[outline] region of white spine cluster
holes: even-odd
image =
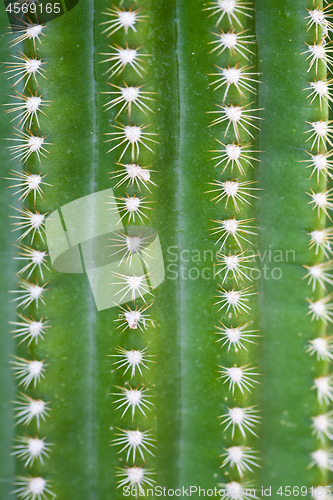
[[[13,194],[18,196],[18,202],[33,202],[33,208],[17,207],[13,225],[17,236],[19,250],[14,258],[20,263],[18,289],[10,292],[18,295],[14,300],[22,311],[31,305],[37,312],[32,316],[24,315],[19,311],[17,321],[13,321],[13,337],[18,339],[20,344],[27,340],[28,346],[35,344],[42,340],[50,326],[48,320],[38,314],[38,306],[45,304],[44,298],[47,288],[43,272],[50,271],[47,261],[48,254],[44,239],[46,213],[40,211],[36,206],[38,201],[43,198],[43,190],[52,185],[44,181],[47,175],[41,172],[42,159],[47,157],[49,143],[41,131],[41,117],[47,119],[46,108],[51,105],[51,101],[46,101],[39,89],[39,83],[46,80],[46,61],[39,57],[37,45],[42,43],[47,26],[31,20],[29,16],[23,16],[13,28],[14,37],[9,43],[11,48],[25,41],[32,41],[33,50],[26,54],[19,50],[12,55],[12,61],[5,63],[7,77],[13,84],[13,94],[5,112],[16,125],[8,147],[13,160],[32,163],[31,171],[26,170],[20,171],[12,170],[6,179],[10,181],[9,188],[14,189]],[[18,424],[37,427],[38,432],[49,413],[49,402],[45,401],[37,396],[31,397],[25,393],[20,393],[15,405],[15,416]],[[22,389],[34,388],[36,393],[46,374],[46,365],[45,360],[29,358],[17,357],[10,362],[13,373]],[[13,455],[24,461],[24,467],[32,466],[36,460],[42,467],[49,454],[51,444],[39,436],[24,435],[17,437]],[[45,500],[55,497],[49,486],[49,480],[42,476],[18,476],[14,493],[19,498],[26,500]],[[21,83],[24,92],[19,92],[14,88]],[[32,93],[31,84],[38,87]],[[40,165],[34,166],[35,157]]]
[[[327,285],[333,285],[332,263],[329,259],[331,252],[332,227],[323,227],[323,218],[332,220],[330,212],[333,208],[332,190],[327,187],[323,189],[328,180],[332,178],[332,150],[328,150],[328,145],[332,148],[332,121],[321,116],[307,123],[308,128],[306,132],[308,136],[305,142],[310,151],[306,151],[310,158],[303,160],[311,170],[310,177],[314,176],[320,187],[307,193],[311,198],[309,204],[318,211],[319,226],[310,232],[310,249],[315,249],[316,255],[323,254],[329,260],[324,261],[310,262],[303,266],[306,270],[305,278],[311,287],[312,293],[307,299],[308,303],[308,312],[312,320],[316,320],[326,325],[333,322],[333,314],[332,293],[315,296],[315,292],[318,288],[325,292]],[[330,4],[324,8],[314,4],[312,9],[307,9],[308,30],[315,31],[315,39],[313,44],[307,44],[306,59],[309,63],[308,74],[317,74],[314,79],[308,82],[306,89],[308,93],[309,104],[317,103],[322,113],[324,107],[329,108],[332,101],[332,79],[327,78],[333,63],[331,43],[328,38],[332,28]],[[316,466],[322,471],[333,470],[332,448],[327,448],[327,443],[333,440],[332,410],[312,417],[311,432],[320,442],[322,447],[311,453],[311,462],[309,467]],[[333,356],[332,337],[325,334],[324,328],[320,336],[308,340],[307,353],[319,362],[331,363]],[[321,411],[323,405],[330,405],[333,401],[333,389],[332,374],[327,374],[327,369],[314,379],[314,383],[311,389],[316,391],[318,404]],[[319,486],[313,494],[313,498],[325,497]],[[318,78],[319,69],[326,68],[327,75],[323,78]]]
[[[147,405],[154,405],[148,398],[153,397],[145,393],[149,390],[142,387],[139,390],[139,386],[134,389],[128,384],[128,387],[119,387],[117,388],[123,392],[119,393],[113,393],[113,395],[120,396],[120,398],[114,401],[114,404],[120,403],[116,409],[120,408],[125,407],[121,417],[122,417],[126,414],[127,410],[131,408],[132,412],[132,421],[134,418],[136,408],[140,410],[142,414],[146,417],[143,407],[147,409],[152,409]]]
[[[245,330],[252,322],[250,321],[237,327],[227,327],[221,322],[222,327],[216,327],[219,331],[215,334],[222,336],[215,342],[222,342],[222,347],[227,344],[228,345],[227,349],[228,353],[230,349],[233,346],[236,353],[240,349],[248,350],[244,342],[252,343],[252,344],[256,343],[249,339],[257,336],[254,333],[258,332],[258,330]]]
[[[152,304],[147,305],[147,303],[139,308],[136,305],[135,309],[131,309],[126,303],[126,309],[120,306],[121,313],[116,321],[121,323],[117,328],[123,328],[122,333],[128,328],[131,330],[136,330],[138,329],[142,332],[147,329],[149,324],[154,327],[154,323],[149,314],[147,314],[144,312],[150,308]]]
[[[139,276],[134,274],[130,275],[124,275],[117,273],[113,272],[113,275],[121,281],[109,283],[115,285],[123,286],[115,295],[116,298],[123,293],[123,295],[119,299],[120,303],[129,293],[130,300],[135,301],[138,296],[146,303],[145,294],[153,295],[152,294],[149,289],[149,286],[147,280],[149,273],[143,274]]]
[[[147,430],[143,432],[138,430],[121,430],[121,434],[115,434],[118,436],[122,436],[113,440],[113,445],[119,445],[124,447],[117,453],[124,452],[122,451],[127,450],[126,463],[129,459],[132,452],[133,458],[133,462],[135,463],[136,452],[138,451],[142,459],[145,461],[144,452],[150,453],[148,454],[153,455],[152,451],[148,448],[156,446],[152,443],[156,440],[150,439],[150,434]]]
[[[126,367],[123,374],[125,375],[129,369],[131,373],[131,377],[132,379],[135,375],[136,368],[142,377],[141,366],[145,368],[149,369],[145,363],[154,362],[149,359],[152,355],[146,354],[147,347],[141,350],[137,349],[126,350],[120,347],[115,350],[119,353],[115,354],[109,356],[120,358],[120,360],[114,362],[113,365],[119,365],[115,368],[118,369],[124,367]]]
[[[147,485],[154,488],[155,481],[149,476],[155,473],[150,470],[140,467],[134,465],[131,467],[126,467],[116,474],[120,479],[119,483],[118,488],[128,485],[137,497],[138,491],[141,496],[144,496],[144,492],[143,485]]]
[[[48,453],[50,449],[51,444],[45,442],[45,439],[41,439],[37,437],[24,436],[16,439],[21,444],[18,444],[13,447],[15,451],[11,454],[18,457],[25,461],[24,466],[32,466],[35,460],[39,460],[43,465],[43,458],[49,456]]]
[[[41,377],[45,378],[43,373],[45,370],[43,361],[31,360],[26,360],[22,358],[17,358],[16,357],[17,361],[11,361],[13,369],[17,378],[20,379],[19,384],[24,386],[26,388],[32,381],[35,388]]]
[[[102,34],[107,33],[107,38],[111,36],[115,33],[123,28],[127,35],[129,29],[131,29],[135,32],[137,31],[135,26],[137,22],[141,21],[147,16],[142,16],[140,13],[140,9],[134,10],[131,7],[128,11],[123,8],[114,7],[114,9],[106,8],[106,12],[103,12],[103,14],[107,15],[110,19],[100,24],[108,26],[102,32]]]
[[[125,216],[128,216],[128,222],[135,221],[135,217],[138,217],[143,224],[143,217],[147,218],[149,217],[141,210],[145,209],[146,210],[153,209],[147,205],[153,202],[145,201],[145,197],[141,197],[134,194],[134,196],[129,196],[126,192],[126,198],[114,198],[118,201],[112,202],[106,202],[107,204],[116,205],[110,209],[118,212],[123,213],[117,224],[120,223]]]
[[[18,338],[24,337],[20,340],[20,344],[26,340],[29,339],[28,345],[30,345],[34,340],[37,345],[39,338],[43,340],[43,336],[46,332],[46,329],[51,327],[47,324],[49,320],[43,321],[43,316],[38,322],[33,318],[28,318],[21,314],[18,315],[22,321],[20,322],[9,322],[13,325],[20,328],[17,328],[10,333],[15,333],[14,338],[20,337]]]
[[[255,386],[252,384],[260,382],[251,377],[260,375],[259,373],[251,371],[253,370],[247,365],[240,367],[235,365],[229,368],[221,366],[222,370],[219,372],[223,375],[219,378],[224,379],[224,383],[229,382],[229,390],[234,394],[236,386],[240,391],[244,396],[244,389],[250,392]]]
[[[113,52],[105,53],[100,54],[108,57],[100,63],[111,62],[111,66],[106,72],[106,74],[110,73],[109,78],[111,78],[115,75],[118,75],[122,73],[126,67],[128,65],[133,68],[138,75],[142,78],[142,73],[146,71],[141,64],[145,61],[141,57],[150,57],[150,54],[143,54],[139,52],[140,48],[129,48],[127,44],[124,48],[116,44],[113,46],[108,46]]]
[[[35,81],[36,85],[39,86],[37,78],[38,75],[45,79],[46,77],[44,74],[46,70],[42,67],[44,64],[43,60],[37,58],[37,54],[35,57],[29,57],[24,54],[19,50],[17,55],[12,56],[16,61],[4,63],[9,66],[6,66],[7,70],[5,73],[9,74],[8,79],[18,78],[13,85],[13,87],[17,85],[20,82],[25,79],[24,89],[26,88],[32,76]]]
[[[49,488],[49,481],[41,477],[36,476],[32,477],[21,477],[21,475],[15,483],[16,488],[13,492],[19,498],[23,500],[46,500],[51,497],[48,495],[50,495],[54,498],[55,496]]]
[[[21,394],[20,401],[14,402],[18,405],[15,409],[16,412],[17,424],[22,423],[27,426],[32,420],[36,420],[38,430],[39,429],[41,420],[45,421],[45,417],[48,415],[47,411],[49,410],[48,403],[44,401],[39,399],[35,400],[25,394]]]
[[[114,132],[106,133],[105,135],[117,136],[105,141],[106,142],[121,141],[111,148],[108,153],[121,146],[124,145],[124,147],[118,161],[120,162],[129,147],[130,147],[131,151],[131,161],[133,162],[139,158],[140,148],[140,143],[148,150],[153,153],[154,152],[151,148],[147,143],[147,141],[155,143],[159,142],[149,136],[156,136],[156,133],[148,132],[144,131],[149,125],[143,125],[139,126],[130,124],[128,125],[119,124],[118,126],[112,124],[112,127],[116,128],[119,132]]]
[[[258,437],[253,430],[260,421],[260,417],[257,416],[258,411],[253,409],[253,407],[244,408],[236,407],[232,408],[228,408],[228,412],[220,417],[223,418],[222,424],[226,424],[224,430],[226,431],[231,425],[232,429],[232,438],[234,438],[235,431],[236,425],[242,433],[243,438],[246,438],[246,430],[255,436]]]
[[[234,446],[227,448],[225,453],[220,456],[225,457],[222,463],[222,467],[223,467],[229,464],[231,468],[236,467],[240,477],[243,477],[246,471],[253,472],[253,467],[259,467],[259,464],[257,462],[258,458],[255,451],[248,447],[240,446]]]

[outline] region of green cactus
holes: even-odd
[[[10,19],[16,26],[9,35],[7,13],[13,5],[6,1],[1,14],[2,95],[5,112],[1,119],[2,196],[3,246],[1,254],[2,287],[1,386],[1,421],[0,492],[5,500],[13,493],[21,499],[111,500],[130,495],[200,497],[204,494],[226,500],[285,497],[328,498],[333,467],[332,418],[333,385],[330,365],[333,347],[329,324],[333,321],[331,239],[332,125],[328,117],[332,82],[330,76],[333,7],[320,1],[253,0],[122,1],[116,5],[99,0],[76,3],[29,3],[27,17]]]

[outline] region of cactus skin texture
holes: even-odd
[[[32,153],[23,164],[12,154],[15,142],[3,141],[1,187],[2,250],[0,258],[3,298],[0,305],[3,332],[0,337],[1,417],[0,497],[7,500],[14,489],[17,499],[112,500],[124,497],[123,486],[133,486],[133,494],[159,486],[174,490],[185,487],[197,499],[200,487],[225,500],[264,498],[263,488],[275,499],[285,496],[309,498],[329,498],[324,489],[332,480],[331,360],[331,301],[332,281],[329,244],[316,249],[315,232],[331,227],[330,169],[312,173],[315,155],[330,153],[329,93],[309,96],[317,80],[330,83],[330,18],[333,6],[307,0],[202,1],[198,0],[140,0],[113,4],[100,0],[81,0],[65,14],[46,21],[41,40],[28,38],[10,49],[5,6],[1,6],[0,29],[2,62],[1,87],[5,112],[18,100],[14,90],[28,96],[40,94],[46,106],[24,128],[45,139],[46,157]],[[29,246],[47,252],[44,233],[30,233],[19,241],[20,231],[11,232],[22,208],[48,215],[69,203],[112,187],[116,200],[105,199],[105,212],[119,210],[123,225],[155,228],[163,251],[165,279],[153,289],[150,285],[160,261],[143,267],[151,294],[125,300],[131,310],[148,306],[146,328],[129,328],[119,304],[98,310],[86,273],[65,273],[53,268],[47,256],[42,277],[37,265],[28,280],[46,288],[42,301],[17,306],[21,280],[15,276],[23,267],[12,244]],[[41,59],[45,75],[27,80],[7,79],[18,49],[27,56]],[[24,201],[12,196],[15,173],[23,170],[42,177],[43,197],[30,192]],[[43,340],[29,342],[10,333],[20,321],[18,314],[48,321]],[[23,435],[47,440],[46,456],[29,463],[13,453]],[[46,420],[17,423],[18,403],[26,397],[47,402]],[[16,387],[14,375],[21,360],[43,360],[45,370],[40,379]],[[119,183],[120,164],[138,164],[151,170],[148,182],[133,186]],[[123,86],[139,87],[142,101],[120,110],[125,101],[114,102]],[[7,112],[0,118],[1,137],[18,139],[19,120],[9,123],[16,113]],[[77,229],[98,226],[97,207],[92,203],[90,210],[77,213]],[[221,70],[243,67],[245,86],[238,87],[217,76]],[[137,60],[123,68],[114,57],[119,49],[138,49]],[[222,260],[228,255],[246,255],[242,277]],[[126,390],[138,390],[146,405],[121,406]],[[244,148],[240,166],[225,153],[227,144]],[[328,126],[328,135],[317,141],[309,138],[317,122]],[[135,446],[124,430],[145,432],[145,446]],[[135,24],[112,24],[124,10],[137,16]],[[127,363],[123,353],[143,353],[145,366]],[[227,181],[247,183],[234,203]],[[120,144],[125,133],[140,134],[139,154],[129,141]],[[132,220],[123,208],[135,203],[142,196],[142,216],[132,210]],[[231,220],[243,221],[235,237],[223,227]],[[316,59],[311,67],[311,50],[328,55],[327,65]],[[232,108],[239,106],[245,121],[229,118]],[[230,331],[243,332],[242,343],[230,342]],[[237,383],[235,368],[243,367],[243,385]],[[123,265],[117,271],[131,277],[134,268]],[[108,271],[110,284],[124,279]],[[229,49],[233,35],[240,37],[233,50]],[[319,269],[316,282],[314,266],[329,262]],[[319,430],[317,416],[322,414],[323,430]],[[232,300],[234,290],[246,294]],[[19,274],[26,280],[31,268]],[[232,487],[246,490],[233,494]],[[312,195],[326,191],[325,198]]]

